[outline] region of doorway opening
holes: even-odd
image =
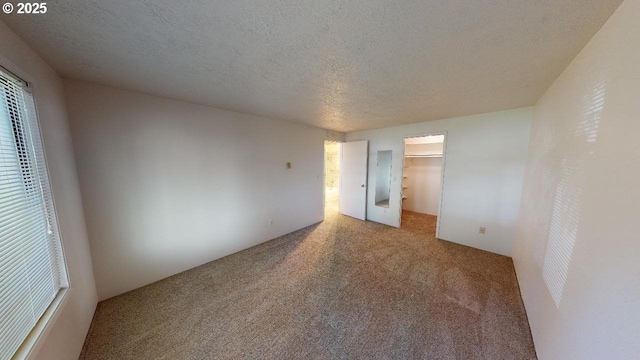
[[[337,214],[339,210],[339,199],[340,177],[341,142],[325,141],[324,144],[324,200],[325,216],[335,214]]]
[[[444,167],[445,144],[446,138],[445,134],[441,133],[424,136],[404,138],[404,159],[402,183],[401,227],[411,228],[424,234],[438,237]]]

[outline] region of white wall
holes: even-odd
[[[62,82],[55,72],[0,20],[0,64],[33,84],[34,94],[51,180],[51,184],[70,281],[70,289],[65,300],[59,308],[39,339],[28,358],[53,360],[78,358],[97,303],[97,298],[94,280],[75,162],[70,134],[68,127]]]
[[[374,206],[374,191],[368,191],[367,210],[367,219],[398,227],[401,208],[401,184],[404,138],[447,131],[442,205],[439,236],[443,239],[509,256],[511,256],[519,207],[532,112],[532,107],[512,110],[373,130],[347,133],[347,141],[369,140],[369,153],[371,157],[379,150],[393,149],[393,175],[389,209]],[[369,162],[369,174],[375,173],[375,162]],[[487,227],[486,235],[478,234],[479,226]],[[369,189],[373,189],[373,177],[369,175]]]
[[[64,81],[83,197],[99,298],[103,300],[323,220],[323,146],[328,134],[341,136],[322,129],[264,118],[76,81]],[[285,168],[287,161],[292,163],[292,169]]]
[[[442,158],[414,157],[416,158],[408,157],[405,160],[404,177],[408,177],[404,180],[404,185],[408,187],[403,194],[408,198],[403,201],[403,210],[405,210],[437,216],[440,200],[441,179],[442,167]]]
[[[538,356],[540,360],[565,359],[637,359],[640,353],[640,239],[638,222],[640,213],[640,80],[640,0],[626,0],[541,99],[535,107],[525,184],[518,227],[514,261]]]

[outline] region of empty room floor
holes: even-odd
[[[99,303],[80,359],[295,359],[299,358],[316,359],[536,359],[527,319],[510,258],[435,239],[433,235],[436,217],[405,212],[401,229],[354,219],[328,211],[325,222],[295,232]]]

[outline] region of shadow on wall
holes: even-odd
[[[563,140],[556,144],[556,139],[542,139],[546,153],[541,156],[551,159],[559,158],[554,152],[561,151],[565,154],[554,172],[558,175],[559,179],[553,179],[550,172],[545,174],[544,184],[546,193],[554,193],[552,203],[545,204],[550,215],[547,242],[542,268],[543,272],[543,278],[557,308],[559,308],[580,224],[581,199],[584,191],[586,175],[585,166],[589,162],[588,158],[596,154],[594,144],[597,140],[600,123],[605,104],[607,72],[599,74],[599,78],[592,88],[592,93],[583,98],[584,109],[574,132],[574,138]],[[564,150],[564,140],[570,145]]]

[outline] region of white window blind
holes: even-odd
[[[66,272],[49,183],[49,181],[33,98],[26,84],[0,69],[0,345],[0,359],[10,359],[29,335],[61,289],[68,287]]]

